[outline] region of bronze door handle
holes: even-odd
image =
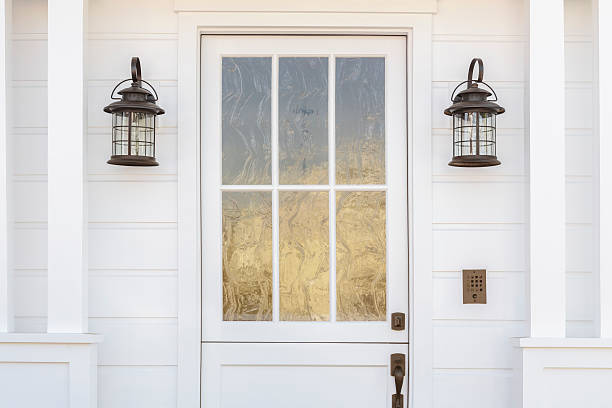
[[[396,393],[392,397],[392,408],[403,408],[404,405],[403,400],[402,388],[405,375],[405,369],[406,363],[404,354],[397,353],[391,355],[391,374],[395,380]]]

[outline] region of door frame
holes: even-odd
[[[200,114],[201,110],[200,55],[202,34],[242,34],[263,35],[268,34],[341,35],[401,35],[407,38],[407,122],[409,270],[409,321],[410,393],[409,400],[413,407],[427,408],[432,406],[433,370],[432,243],[432,127],[431,123],[432,63],[432,16],[428,14],[394,13],[358,13],[216,12],[179,12],[178,59],[178,244],[178,318],[177,403],[179,408],[200,408],[201,388],[201,270],[202,266],[201,223],[201,175]]]

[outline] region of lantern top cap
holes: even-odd
[[[158,106],[155,102],[159,99],[156,91],[150,83],[142,79],[140,62],[139,57],[132,57],[131,62],[131,78],[123,80],[116,85],[111,93],[111,99],[117,100],[104,108],[104,111],[108,113],[132,111],[150,113],[160,115],[165,113],[164,109]],[[114,97],[115,92],[120,85],[131,80],[131,86],[124,88],[116,93],[122,97]],[[147,84],[153,92],[143,87],[143,83]]]
[[[451,96],[451,102],[454,103],[443,112],[449,116],[457,113],[472,112],[472,111],[496,114],[504,113],[505,109],[496,103],[497,99],[495,92],[488,84],[483,81],[484,71],[483,61],[479,58],[473,58],[470,64],[468,72],[468,79],[460,83],[454,90]],[[473,69],[478,62],[478,78],[473,81]],[[467,88],[455,94],[458,88],[463,84],[467,84]],[[479,88],[479,83],[485,86],[489,89]],[[495,99],[491,100],[487,99],[494,94]]]

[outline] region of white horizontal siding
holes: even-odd
[[[527,302],[526,211],[525,100],[526,14],[521,1],[438,0],[439,11],[434,17],[432,83],[434,203],[433,208],[434,265],[432,295],[434,303],[434,406],[498,407],[510,406],[512,353],[509,337],[526,335]],[[100,345],[99,390],[100,407],[173,407],[176,403],[177,231],[176,227],[177,133],[177,19],[173,9],[174,0],[135,0],[118,4],[117,0],[90,1],[88,76],[88,135],[90,311],[90,330],[105,334],[105,342]],[[15,106],[14,169],[16,212],[15,251],[16,275],[16,327],[24,331],[45,331],[46,298],[46,0],[14,1],[14,102]],[[568,335],[586,335],[592,328],[591,194],[592,92],[590,11],[581,0],[566,0],[567,109],[574,114],[567,116],[567,203]],[[160,117],[157,150],[160,167],[147,169],[110,166],[105,163],[110,154],[109,115],[102,112],[114,83],[129,76],[130,57],[141,56],[144,77],[156,87],[167,114]],[[498,155],[503,165],[487,169],[457,169],[446,166],[451,156],[451,119],[441,113],[450,103],[450,94],[457,83],[466,79],[470,58],[481,57],[485,63],[485,80],[493,86],[507,112],[498,119]],[[488,305],[461,305],[461,270],[483,267],[489,271]],[[465,18],[495,23],[465,25]]]
[[[89,13],[88,72],[88,133],[87,137],[89,237],[89,326],[91,331],[103,334],[105,338],[99,349],[99,407],[171,407],[176,405],[177,330],[177,185],[177,18],[173,10],[173,0],[140,0],[121,3],[119,13],[116,0],[99,0],[90,3]],[[13,81],[15,110],[14,132],[14,161],[15,204],[16,328],[22,332],[46,331],[46,179],[47,167],[46,134],[47,110],[46,77],[47,73],[46,0],[14,1]],[[159,167],[146,169],[112,166],[105,164],[110,155],[110,116],[101,110],[110,100],[110,91],[118,81],[130,77],[130,58],[140,55],[144,76],[159,92],[160,104],[168,113],[160,117],[157,144]]]

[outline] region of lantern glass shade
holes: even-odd
[[[496,115],[489,112],[463,112],[453,114],[453,132],[454,136],[453,145],[454,147],[453,156],[457,157],[476,156],[496,156]]]
[[[149,112],[127,112],[114,112],[112,115],[112,156],[135,156],[155,158],[155,145],[156,115]]]

